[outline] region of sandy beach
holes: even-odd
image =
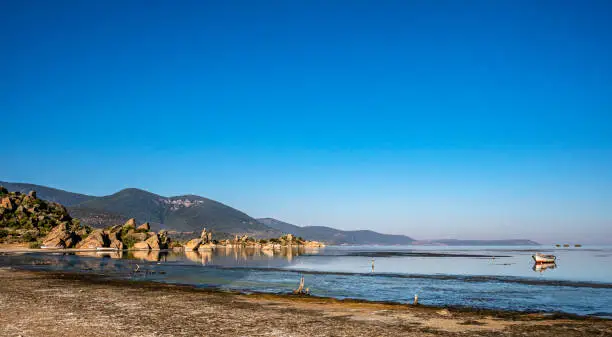
[[[270,295],[248,295],[196,289],[192,287],[145,282],[106,280],[94,275],[23,271],[3,267],[0,271],[0,336],[206,336],[218,335],[231,336],[455,336],[468,334],[472,336],[524,335],[533,336],[612,336],[612,320],[563,315],[524,314],[513,312],[443,308],[338,300],[323,298]]]

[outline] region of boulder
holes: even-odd
[[[136,226],[136,220],[134,218],[130,218],[132,219],[127,220],[123,226],[124,227],[131,227],[135,228]]]
[[[9,197],[7,196],[5,197],[3,197],[0,201],[0,207],[10,210],[13,210],[14,205],[12,203]]]
[[[108,239],[103,231],[98,229],[94,231],[86,238],[77,244],[76,247],[78,249],[93,249],[100,248],[108,246]]]
[[[46,240],[42,243],[41,247],[48,248],[53,248],[62,249],[67,248],[66,245],[66,244],[62,239],[55,237],[57,238],[49,239],[51,240]]]
[[[161,249],[160,244],[160,240],[158,236],[159,235],[153,235],[145,241],[150,247],[153,250],[159,250]]]
[[[138,242],[134,244],[133,249],[138,250],[149,250],[150,248],[149,244],[147,242],[143,241],[144,242]]]
[[[184,245],[184,250],[187,251],[193,251],[197,250],[202,243],[202,240],[200,239],[192,239]]]
[[[121,231],[122,227],[121,225],[115,225],[111,227],[105,232],[110,233],[117,233]]]
[[[212,239],[212,233],[207,231],[205,227],[201,233],[200,239],[201,239],[203,243],[209,243]]]
[[[43,238],[42,245],[51,248],[70,248],[77,242],[75,235],[69,230],[69,226],[67,222],[62,222],[56,226]]]
[[[29,192],[28,195],[30,197],[34,199],[36,199],[37,198],[36,191],[33,191],[33,190]]]
[[[147,233],[143,233],[127,232],[129,233],[125,236],[131,238],[133,238],[135,242],[136,241],[138,242],[147,240],[148,238],[148,237]]]
[[[135,229],[140,230],[150,231],[150,226],[148,222],[146,222],[142,224]]]
[[[111,248],[115,248],[122,251],[124,246],[119,237],[119,232],[115,229],[111,228],[110,232],[107,233],[109,241],[109,247]]]
[[[123,250],[124,245],[122,244],[124,243],[118,240],[111,240],[109,246],[111,248],[115,248],[119,250]]]

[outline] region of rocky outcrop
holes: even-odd
[[[119,250],[123,250],[124,246],[123,242],[120,240],[119,231],[111,229],[112,230],[108,231],[109,248],[113,248]]]
[[[95,249],[99,248],[108,247],[109,243],[108,237],[104,231],[99,229],[95,230],[88,236],[76,245],[76,249]]]
[[[150,226],[148,222],[146,222],[142,224],[136,228],[137,230],[146,231],[150,231]]]
[[[74,233],[78,231],[89,229],[81,225],[79,221],[71,218],[65,207],[59,204],[38,199],[35,191],[24,194],[17,192],[8,192],[6,188],[0,187],[0,229],[10,233],[0,238],[0,241],[13,243],[22,242],[31,242],[36,245],[40,245],[58,248],[71,248],[80,240],[80,236]]]
[[[14,210],[14,206],[12,202],[11,201],[9,196],[5,196],[7,197],[3,197],[0,202],[0,207],[1,207],[10,211]]]
[[[149,246],[151,250],[160,250],[161,248],[160,240],[158,235],[154,233],[155,234],[151,236],[145,241]]]
[[[137,224],[135,219],[133,218],[129,218],[131,219],[127,220],[123,226],[124,227],[128,228],[131,227],[136,228],[136,226]]]
[[[187,251],[196,251],[202,243],[202,239],[193,239],[189,241],[184,245],[184,250]]]
[[[134,241],[138,242],[147,240],[149,236],[148,237],[147,233],[139,233],[135,232],[132,230],[127,232],[126,237]]]
[[[212,232],[208,232],[206,228],[205,227],[201,233],[200,238],[204,244],[211,243],[212,241]]]
[[[42,240],[42,246],[48,248],[72,248],[80,241],[80,237],[70,230],[68,222],[62,222],[57,226],[52,229]]]

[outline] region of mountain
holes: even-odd
[[[517,239],[495,240],[470,240],[448,239],[442,239],[444,240],[439,240],[423,241],[415,242],[415,244],[434,244],[452,246],[521,246],[536,245],[540,245],[539,243],[531,240],[523,239]]]
[[[38,198],[54,202],[59,203],[65,206],[74,206],[97,197],[82,194],[74,193],[62,190],[39,185],[23,183],[13,183],[0,181],[0,186],[4,186],[8,190],[12,192],[19,192],[25,194],[33,190],[36,191]]]
[[[383,234],[368,230],[344,231],[328,227],[320,226],[309,226],[301,227],[271,218],[262,218],[257,220],[267,226],[278,230],[284,233],[290,233],[308,240],[322,241],[331,244],[356,244],[401,245],[411,244],[414,240],[408,236],[402,235],[397,235]]]
[[[219,238],[227,237],[231,234],[246,234],[256,237],[275,237],[280,235],[280,231],[268,227],[242,212],[214,200],[194,195],[188,195],[169,197],[162,196],[146,191],[134,188],[125,189],[111,195],[98,197],[70,192],[38,185],[18,183],[0,182],[0,186],[4,186],[10,191],[17,191],[26,193],[32,190],[36,191],[39,198],[57,202],[66,206],[73,217],[80,219],[82,223],[97,227],[104,227],[125,222],[128,218],[135,218],[140,222],[150,222],[153,228],[157,230],[162,228],[184,232],[200,232],[204,226],[215,232]]]

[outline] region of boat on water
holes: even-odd
[[[538,253],[536,253],[536,254],[532,256],[536,264],[541,263],[555,263],[556,259],[556,256],[552,255],[546,255]]]
[[[117,248],[101,247],[97,247],[96,250],[99,251],[115,251],[119,250]]]

